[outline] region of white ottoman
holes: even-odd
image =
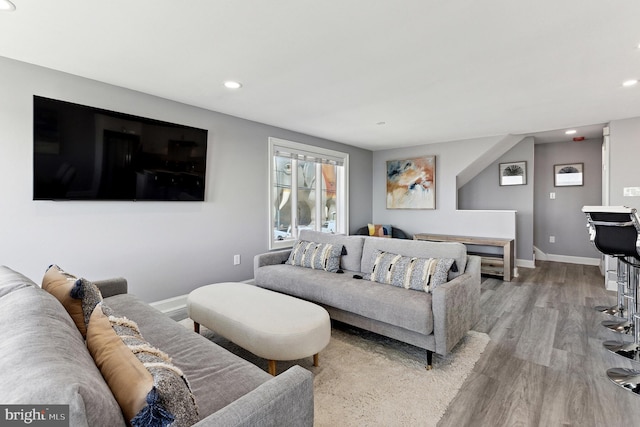
[[[330,317],[325,309],[313,303],[248,284],[227,282],[204,286],[194,290],[188,295],[187,306],[188,315],[194,322],[194,330],[199,334],[199,326],[202,325],[256,355],[269,361],[269,374],[276,375],[276,361],[296,360],[310,356],[314,356],[314,365],[318,366],[318,353],[328,345],[331,334]]]

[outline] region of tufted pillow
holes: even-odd
[[[388,284],[409,289],[431,292],[438,286],[447,282],[448,278],[448,273],[454,263],[454,259],[450,258],[425,258],[409,257],[387,252],[377,250],[373,252],[372,268],[372,272],[364,276],[366,279],[380,283]]]
[[[111,309],[99,303],[93,310],[87,330],[87,347],[121,408],[126,420],[134,427],[150,425],[151,420],[156,425],[189,426],[199,421],[198,409],[189,385],[182,371],[171,363],[170,358],[163,352],[153,347],[143,339],[135,322],[125,318],[115,317]]]
[[[42,283],[42,288],[54,296],[65,308],[73,320],[84,338],[86,335],[86,327],[81,299],[71,297],[71,290],[73,289],[78,278],[75,276],[64,271],[56,265],[51,265],[45,273]]]
[[[392,237],[392,225],[386,225],[368,224],[368,228],[369,236],[383,237],[390,238]]]
[[[97,304],[102,301],[102,296],[96,285],[84,278],[79,279],[75,276],[62,270],[58,265],[51,265],[47,270],[43,279],[42,288],[57,298],[65,308],[71,317],[84,338],[86,335],[86,330],[90,315]]]
[[[332,272],[337,272],[340,267],[340,258],[343,251],[343,245],[335,245],[327,243],[316,243],[303,240],[299,240],[294,245],[288,259],[285,263],[291,265],[315,269],[320,269]]]

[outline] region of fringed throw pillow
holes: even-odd
[[[42,288],[51,294],[62,304],[69,314],[84,338],[86,335],[86,327],[84,322],[84,318],[80,301],[71,297],[70,293],[77,279],[74,275],[64,272],[61,268],[56,265],[51,265],[45,273],[42,283]]]
[[[372,272],[364,276],[364,278],[375,282],[392,285],[409,289],[431,292],[438,286],[447,282],[448,278],[448,273],[454,263],[454,259],[450,258],[421,258],[404,256],[397,254],[376,250],[373,254]]]
[[[73,320],[83,337],[86,337],[86,330],[90,315],[97,304],[103,300],[99,290],[95,284],[83,278],[78,278],[71,274],[66,272],[56,265],[51,265],[45,273],[42,284],[42,288],[57,298],[67,311]]]
[[[304,267],[308,268],[325,270],[331,272],[337,272],[340,267],[340,258],[343,252],[343,245],[336,245],[325,243],[317,243],[303,240],[299,240],[294,245],[288,259],[285,263],[291,265]]]
[[[123,317],[115,317],[111,309],[102,304],[98,304],[92,313],[87,330],[87,346],[90,352],[121,408],[126,420],[134,427],[145,426],[190,426],[199,421],[197,405],[186,378],[180,369],[172,364],[168,355],[152,346],[144,340],[135,322]]]

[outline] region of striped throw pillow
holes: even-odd
[[[438,286],[448,281],[448,273],[454,263],[454,259],[450,258],[421,258],[404,256],[392,253],[377,250],[373,254],[373,265],[371,273],[364,276],[366,279],[380,283],[416,290],[431,292]]]
[[[294,245],[288,259],[285,263],[291,265],[315,269],[319,269],[331,272],[338,272],[340,265],[340,259],[343,249],[343,245],[336,245],[325,243],[319,243],[302,240],[298,240]]]

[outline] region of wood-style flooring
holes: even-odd
[[[605,375],[607,368],[620,367],[640,369],[640,365],[609,352],[601,346],[604,340],[618,339],[618,335],[603,328],[600,322],[611,317],[595,311],[592,307],[598,305],[615,305],[616,293],[605,290],[604,280],[597,267],[553,262],[536,262],[536,269],[519,268],[519,276],[510,282],[483,277],[481,300],[481,318],[473,329],[488,334],[491,340],[473,371],[439,423],[439,427],[456,426],[640,426],[640,397],[613,384]]]

